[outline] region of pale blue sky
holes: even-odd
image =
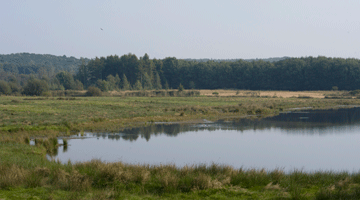
[[[216,59],[239,58],[263,58],[288,56],[295,57],[316,56],[321,55],[329,57],[360,58],[360,1],[334,0],[303,0],[299,1],[285,0],[265,0],[261,1],[253,0],[190,0],[169,1],[161,0],[128,0],[124,1],[100,0],[31,0],[0,0],[0,54],[6,54],[23,52],[93,58],[96,56],[121,55],[129,53],[135,54],[139,57],[147,53],[153,58],[175,57],[180,58],[211,58]]]

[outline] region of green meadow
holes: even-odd
[[[50,161],[46,158],[46,154],[51,154],[60,144],[54,138],[61,135],[77,134],[87,130],[115,132],[127,127],[142,126],[150,126],[155,122],[195,122],[199,119],[214,120],[224,118],[257,117],[273,115],[294,108],[312,107],[310,109],[323,109],[330,108],[340,105],[360,105],[360,99],[329,99],[301,98],[214,96],[210,97],[203,96],[193,97],[131,97],[127,96],[115,97],[42,97],[0,96],[0,199],[360,199],[360,172],[333,172],[329,171],[305,172],[298,170],[286,173],[280,169],[274,170],[236,169],[230,166],[214,164],[210,165],[195,165],[179,168],[172,165],[133,165],[121,162],[113,163],[107,163],[96,160],[80,163],[71,163],[63,164],[56,161]],[[35,140],[36,145],[29,145],[30,140]]]

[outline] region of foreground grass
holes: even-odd
[[[204,118],[209,119],[214,119],[226,117],[243,117],[247,115],[273,115],[292,108],[307,107],[318,109],[333,107],[339,105],[360,105],[360,100],[354,99],[275,98],[237,97],[81,97],[71,98],[1,97],[0,99],[0,199],[360,199],[360,173],[336,172],[319,172],[307,173],[300,171],[294,171],[289,174],[277,169],[273,171],[236,169],[231,167],[213,164],[208,166],[202,165],[179,168],[169,165],[152,166],[148,165],[131,165],[123,163],[105,163],[95,160],[83,163],[71,163],[63,164],[59,162],[46,160],[45,154],[52,152],[58,144],[50,138],[73,131],[92,130],[104,130],[115,131],[128,126],[142,126],[157,121],[185,121]],[[29,146],[29,138],[38,135],[37,145]],[[38,136],[46,136],[42,139]]]
[[[336,172],[317,172],[307,173],[295,170],[289,173],[278,170],[269,171],[263,170],[255,170],[235,169],[229,166],[213,164],[209,165],[196,165],[179,168],[172,165],[161,165],[157,166],[145,165],[132,165],[119,162],[115,163],[106,163],[96,160],[90,162],[61,164],[60,162],[50,161],[45,158],[46,149],[42,145],[32,146],[26,144],[7,142],[0,142],[0,199],[144,199],[269,199],[360,199],[360,173]]]

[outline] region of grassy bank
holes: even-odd
[[[338,105],[356,105],[360,104],[360,99],[327,99],[305,98],[239,97],[74,97],[70,98],[60,97],[22,97],[0,96],[0,132],[15,132],[24,131],[36,133],[40,131],[63,131],[99,130],[116,131],[124,127],[135,126],[140,126],[157,121],[183,121],[202,118],[213,119],[230,116],[241,117],[247,115],[272,115],[291,108],[304,107],[310,107],[318,109],[332,107]]]
[[[273,115],[292,108],[309,107],[316,109],[330,108],[339,105],[360,105],[360,99],[328,99],[306,98],[244,97],[103,97],[74,97],[70,98],[60,97],[22,97],[0,96],[0,199],[143,199],[260,199],[360,199],[360,173],[336,172],[319,172],[307,173],[300,171],[285,173],[280,170],[269,171],[263,170],[239,169],[215,164],[207,166],[202,165],[179,168],[169,165],[154,166],[146,165],[132,165],[124,163],[105,163],[95,160],[83,163],[71,163],[63,164],[45,159],[46,153],[51,153],[59,145],[51,138],[64,134],[86,130],[103,130],[114,131],[131,126],[145,126],[158,121],[189,121],[197,119],[213,119],[229,117],[243,117],[249,115]],[[30,146],[28,140],[33,137],[37,138],[36,145]]]
[[[208,166],[204,165],[188,166],[180,168],[170,165],[153,166],[149,165],[132,165],[121,163],[106,163],[95,160],[83,163],[70,163],[64,164],[54,161],[48,161],[45,157],[46,150],[43,145],[31,146],[26,144],[7,142],[9,143],[0,142],[0,156],[1,160],[0,171],[0,199],[137,199],[143,198],[150,199],[244,199],[360,199],[360,173],[334,172],[319,172],[307,173],[300,171],[295,171],[288,173],[278,170],[269,171],[263,170],[255,170],[235,169],[229,166],[212,164]]]

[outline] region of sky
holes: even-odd
[[[147,53],[150,57],[159,59],[170,57],[183,58],[240,59],[279,57],[287,56],[294,57],[320,56],[348,58],[360,58],[360,1],[356,0],[270,0],[177,0],[56,0],[5,0],[0,2],[0,54],[6,54],[26,52],[30,53],[60,55],[92,58],[113,55],[121,55],[132,53],[140,57]]]

